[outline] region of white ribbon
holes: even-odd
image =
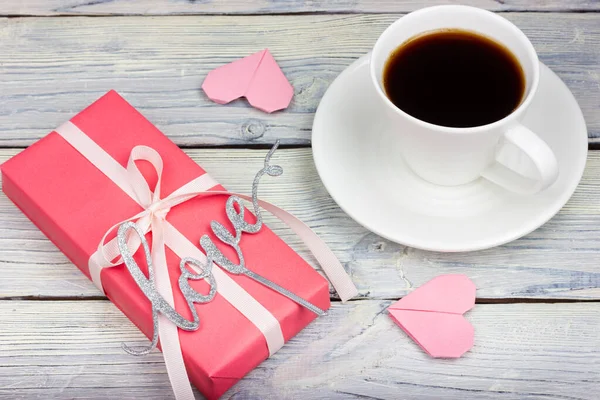
[[[116,238],[106,242],[107,236],[123,222],[134,220],[143,233],[152,232],[152,260],[156,270],[156,283],[159,293],[174,308],[173,294],[165,254],[165,245],[181,258],[190,257],[206,262],[206,257],[200,250],[166,220],[166,216],[172,207],[198,196],[221,194],[236,195],[247,200],[252,199],[248,196],[222,191],[210,190],[219,185],[207,173],[187,183],[163,199],[160,199],[163,162],[158,152],[148,146],[135,146],[131,152],[126,169],[70,121],[55,130],[60,135],[145,210],[112,226],[103,237],[96,252],[90,257],[88,264],[92,281],[103,292],[101,273],[102,269],[122,264]],[[214,266],[212,270],[216,281],[218,293],[231,304],[261,331],[265,338],[270,356],[283,346],[284,340],[279,321],[220,268]],[[335,256],[310,228],[289,213],[267,202],[259,201],[260,206],[270,212],[288,225],[301,238],[318,261],[343,302],[355,296],[357,289]],[[169,376],[177,399],[194,399],[183,360],[177,327],[160,314],[159,321],[159,337]],[[152,191],[134,161],[146,160],[155,168],[158,179]],[[141,243],[138,236],[133,234],[127,244],[133,255]]]

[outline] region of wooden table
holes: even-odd
[[[247,1],[119,0],[7,0],[0,3],[0,145],[0,163],[21,151],[110,89],[117,90],[230,190],[246,192],[269,146],[279,137],[284,145],[275,157],[286,173],[262,186],[260,195],[299,216],[330,245],[359,286],[360,298],[343,305],[336,300],[329,315],[316,321],[224,395],[230,399],[596,399],[600,398],[600,151],[590,151],[585,177],[571,200],[558,215],[540,229],[519,240],[491,250],[462,254],[429,253],[389,242],[367,231],[344,214],[329,197],[315,172],[310,149],[311,124],[316,107],[331,81],[350,63],[368,51],[384,28],[405,12],[442,1],[378,0]],[[138,359],[122,352],[120,342],[146,344],[146,339],[2,193],[0,207],[0,399],[168,399],[172,394],[160,352]],[[516,24],[531,38],[542,60],[566,82],[584,111],[593,150],[600,142],[600,0],[462,0],[466,3],[497,11]],[[477,306],[467,315],[477,331],[474,349],[459,360],[434,360],[425,355],[387,316],[387,305],[441,273],[466,273],[477,283]],[[268,115],[248,107],[244,100],[224,107],[210,102],[199,88],[208,70],[266,47],[270,49],[295,88],[295,99],[285,112]],[[295,249],[312,262],[298,239],[271,218],[268,223]]]

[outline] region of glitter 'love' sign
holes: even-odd
[[[258,185],[263,175],[278,176],[284,172],[279,165],[270,165],[270,159],[278,146],[278,141],[266,156],[263,167],[255,176],[252,188],[252,199],[256,220],[254,224],[249,223],[244,219],[245,209],[241,199],[234,195],[230,196],[225,204],[227,217],[235,229],[233,234],[217,221],[211,221],[211,229],[220,241],[230,246],[237,252],[238,264],[227,258],[217,247],[207,234],[200,238],[200,244],[206,255],[206,263],[190,257],[182,258],[180,262],[181,274],[178,281],[180,289],[192,314],[192,320],[186,319],[162,297],[156,287],[151,253],[143,231],[133,222],[129,221],[120,225],[117,234],[119,250],[126,266],[136,283],[152,304],[153,334],[151,345],[138,349],[134,349],[124,344],[123,348],[130,354],[145,355],[155,348],[158,342],[158,318],[159,312],[179,328],[188,331],[197,330],[200,326],[200,320],[194,304],[208,303],[216,296],[217,284],[212,272],[213,263],[233,274],[243,274],[274,290],[319,315],[324,315],[325,311],[264,277],[249,270],[246,266],[240,243],[243,232],[253,234],[259,232],[263,223],[258,200]],[[148,267],[148,278],[135,261],[127,244],[128,236],[131,230],[138,235],[142,245]],[[205,280],[209,286],[208,294],[201,294],[191,287],[189,280]],[[195,266],[195,271],[191,272],[187,265]]]

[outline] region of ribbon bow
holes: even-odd
[[[101,268],[115,266],[123,264],[122,256],[113,261],[120,253],[119,249],[114,240],[106,244],[107,237],[120,225],[129,221],[135,221],[139,230],[145,234],[152,230],[153,236],[151,253],[154,264],[158,270],[166,268],[166,258],[164,252],[165,241],[164,236],[166,217],[171,208],[201,194],[208,194],[207,187],[213,187],[217,185],[216,181],[206,174],[186,184],[163,199],[160,198],[163,167],[162,159],[157,151],[147,146],[136,146],[131,151],[126,170],[128,182],[139,204],[144,207],[143,211],[125,220],[118,222],[106,231],[98,247]],[[150,163],[157,175],[157,181],[152,191],[148,184],[135,162],[144,160]],[[139,236],[131,236],[127,242],[130,252],[135,253],[141,244],[141,240]],[[222,191],[214,191],[209,194],[215,194],[228,193]],[[157,276],[157,281],[162,280]]]

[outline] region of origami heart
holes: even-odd
[[[426,352],[434,358],[457,358],[461,356],[473,346],[474,336],[474,328],[462,315],[474,306],[476,288],[473,282],[465,275],[441,275],[428,282],[392,305],[388,309],[391,318]]]
[[[244,96],[252,106],[268,113],[286,108],[290,103],[294,90],[269,51],[266,49],[213,70],[207,75],[201,87],[209,98],[218,104],[225,104]]]

